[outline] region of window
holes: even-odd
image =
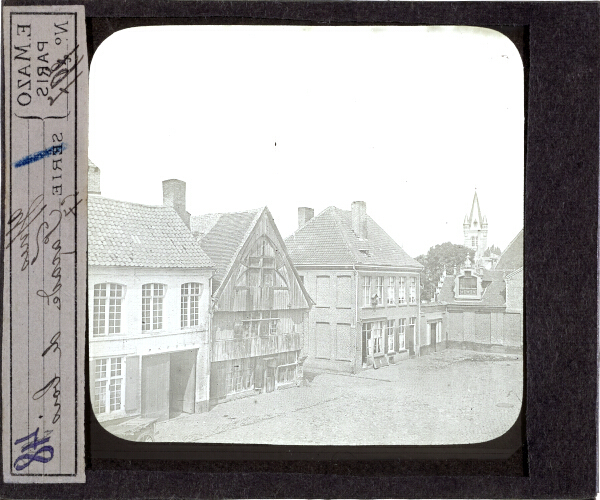
[[[387,323],[387,352],[393,352],[395,347],[394,345],[395,327],[395,320],[388,320]]]
[[[366,346],[366,352],[368,356],[373,356],[373,348],[371,340],[372,336],[372,323],[363,323],[362,328],[364,345]]]
[[[406,304],[406,288],[405,277],[400,277],[399,280],[399,294],[398,303],[401,304]]]
[[[398,350],[402,350],[405,349],[405,335],[406,321],[404,318],[399,319],[398,334]]]
[[[476,248],[477,244],[477,239],[474,235],[471,239],[471,243],[473,248]]]
[[[124,286],[110,283],[98,284],[94,286],[93,336],[99,336],[112,335],[121,333],[121,324],[122,302],[124,294]]]
[[[364,306],[370,306],[371,304],[371,277],[367,276],[363,277],[363,302]]]
[[[199,283],[187,283],[182,285],[181,286],[181,328],[191,327],[199,325],[199,301],[203,286]]]
[[[245,338],[261,336],[261,337],[274,336],[278,334],[279,315],[278,311],[255,311],[247,314],[242,323],[242,328],[241,333]]]
[[[93,407],[96,414],[106,414],[121,410],[122,406],[123,362],[121,357],[114,357],[110,358],[100,359],[95,360],[94,372],[95,378]]]
[[[382,305],[383,303],[384,280],[384,278],[382,277],[377,277],[376,293],[377,295],[377,305]]]
[[[459,295],[477,295],[477,278],[473,276],[466,276],[459,278]]]
[[[416,303],[417,299],[416,294],[416,281],[417,281],[416,277],[411,277],[410,280],[410,303],[412,304]]]
[[[382,346],[383,338],[383,329],[384,321],[376,321],[373,325],[372,333],[373,355],[377,355],[382,353],[383,345]]]
[[[151,283],[153,284],[146,284],[142,286],[142,331],[158,330],[163,328],[163,302],[166,286],[163,284]]]
[[[387,304],[390,305],[394,305],[395,303],[395,277],[389,277],[388,282]]]

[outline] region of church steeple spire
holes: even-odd
[[[482,257],[484,252],[487,247],[487,237],[488,227],[487,218],[482,215],[477,193],[476,189],[475,191],[471,207],[470,214],[466,215],[463,222],[464,242],[464,246],[475,250],[475,260],[476,262]]]

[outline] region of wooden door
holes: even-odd
[[[175,414],[185,412],[194,414],[195,406],[196,353],[197,355],[197,350],[191,350],[171,354],[170,365],[170,413]]]
[[[144,356],[142,359],[142,416],[148,418],[156,418],[160,420],[165,420],[169,418],[170,386],[170,354],[158,354],[160,355]]]
[[[223,361],[221,362],[211,363],[210,380],[210,401],[211,407],[217,404],[218,400],[226,397],[227,393],[226,378],[228,368],[230,368],[232,361]]]

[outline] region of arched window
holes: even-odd
[[[124,297],[125,286],[113,283],[103,283],[94,285],[93,322],[93,336],[117,335],[121,333],[122,301]]]
[[[199,302],[203,289],[203,285],[200,283],[196,283],[192,282],[181,285],[181,328],[193,327],[199,325]]]

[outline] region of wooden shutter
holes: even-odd
[[[128,412],[139,412],[140,408],[140,399],[139,397],[140,393],[139,386],[140,382],[139,377],[139,356],[130,356],[126,358],[126,370],[125,393],[125,410]]]

